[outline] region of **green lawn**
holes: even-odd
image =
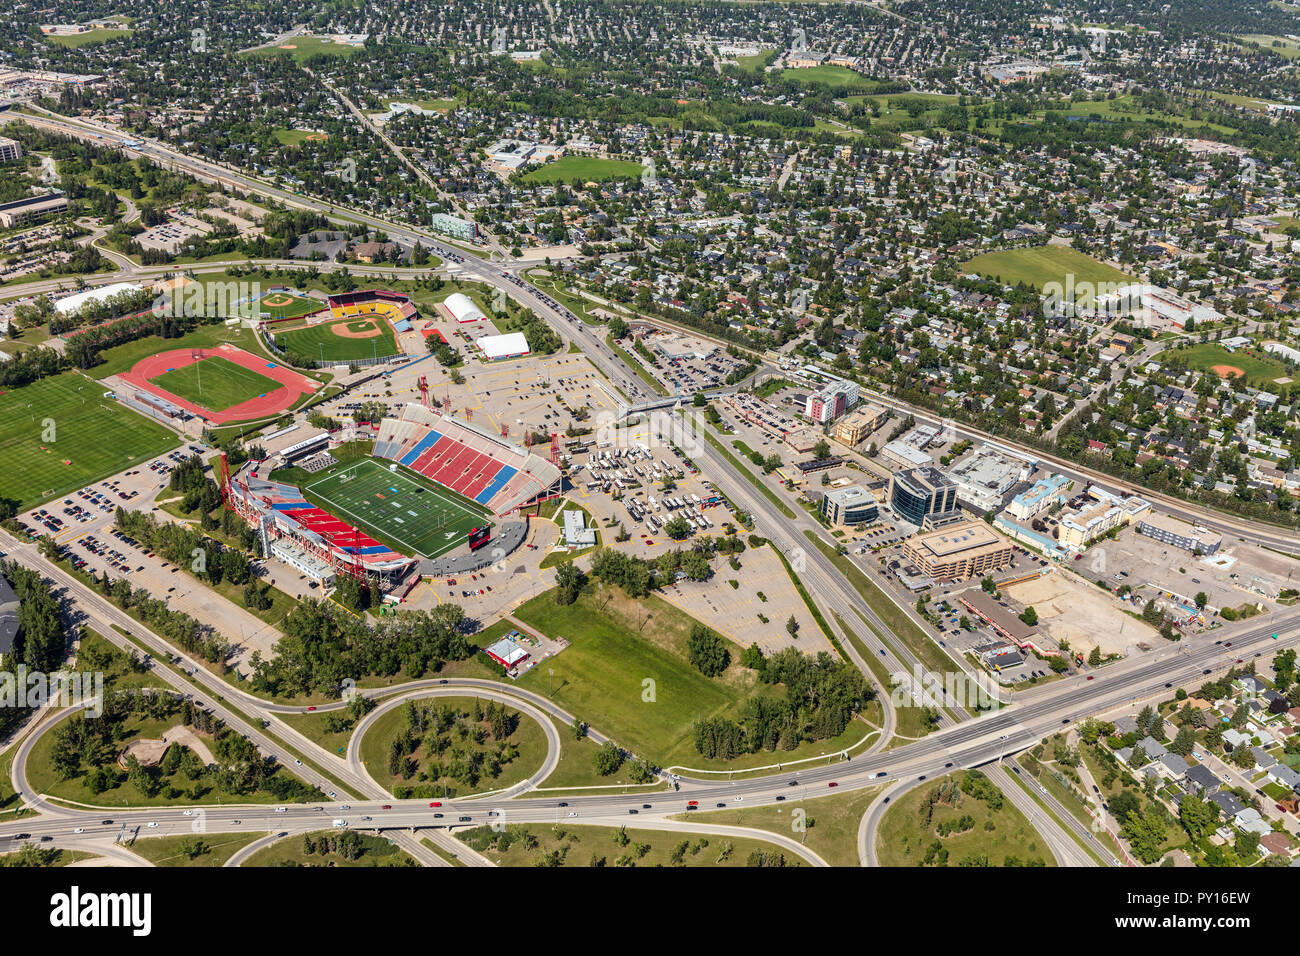
[[[150,380],[156,386],[197,405],[218,412],[279,389],[279,383],[250,369],[219,356],[212,356],[186,366],[172,370]]]
[[[533,719],[512,708],[508,710],[518,720],[513,732],[498,742],[489,733],[480,744],[472,736],[475,730],[488,731],[487,723],[472,720],[476,701],[471,697],[431,697],[413,702],[416,707],[428,710],[447,708],[455,712],[458,718],[440,731],[430,728],[413,732],[420,743],[408,756],[416,769],[410,775],[390,773],[389,754],[393,742],[409,725],[406,705],[397,706],[379,718],[367,731],[361,742],[360,754],[371,777],[388,791],[396,794],[404,788],[412,788],[411,796],[430,797],[461,797],[476,793],[502,790],[520,782],[539,769],[546,759],[547,745],[544,731]],[[456,769],[481,760],[479,772],[473,775],[452,776]],[[491,757],[500,757],[496,775],[491,775]],[[479,699],[476,704],[483,707],[491,701]],[[445,746],[440,755],[436,749]]]
[[[300,36],[287,40],[284,44],[252,51],[244,55],[255,56],[265,56],[288,55],[300,66],[312,57],[319,55],[347,58],[353,57],[364,52],[364,48],[334,43],[324,38],[308,36]],[[292,49],[283,49],[287,46]]]
[[[129,29],[109,29],[93,29],[82,33],[63,35],[47,35],[42,38],[50,44],[68,49],[73,49],[88,45],[104,42],[108,40],[130,35],[133,31]]]
[[[859,865],[857,834],[861,818],[883,788],[873,787],[849,793],[803,799],[803,790],[792,788],[786,802],[765,806],[739,807],[675,816],[676,820],[697,821],[707,824],[732,825],[761,829],[798,839],[834,867],[853,867]]]
[[[986,857],[988,866],[1005,866],[1007,858],[1014,857],[1024,864],[1032,860],[1042,861],[1046,866],[1055,866],[1055,859],[1040,835],[1020,812],[1004,798],[1000,809],[991,811],[985,802],[963,792],[955,804],[936,803],[928,822],[923,816],[924,804],[940,784],[962,779],[964,772],[934,780],[903,794],[883,816],[877,838],[877,853],[882,866],[923,866],[928,849],[937,841],[948,854],[945,866],[956,867],[969,857]],[[970,828],[942,836],[939,827],[969,816]]]
[[[415,866],[417,862],[388,839],[359,832],[351,835],[358,838],[360,853],[355,859],[349,859],[337,852],[316,852],[309,854],[305,851],[305,842],[309,838],[319,846],[322,841],[336,842],[347,830],[331,829],[304,835],[288,836],[255,853],[243,863],[243,867],[301,867],[305,866],[334,867],[370,867]]]
[[[836,90],[853,89],[869,89],[878,88],[878,84],[849,68],[837,65],[823,65],[809,68],[787,68],[780,71],[781,78],[807,84],[817,83],[824,84]]]
[[[68,372],[0,394],[0,497],[17,500],[23,510],[96,481],[177,447],[178,437],[162,425],[103,396],[103,386],[76,373]]]
[[[160,336],[150,336],[104,350],[101,354],[102,361],[87,373],[99,380],[130,370],[142,359],[166,351],[189,349],[208,349],[223,344],[231,344],[259,357],[268,353],[259,343],[257,334],[245,328],[232,329],[219,322],[202,325],[177,339],[165,339]]]
[[[1257,44],[1261,49],[1275,53],[1288,60],[1293,60],[1300,56],[1300,45],[1296,41],[1286,37],[1258,34],[1248,34],[1240,38],[1247,44]]]
[[[549,637],[568,639],[570,646],[524,673],[517,683],[531,691],[549,695],[556,703],[636,754],[664,767],[678,766],[705,770],[736,771],[834,754],[860,741],[871,729],[860,721],[851,722],[844,734],[831,740],[802,743],[792,751],[760,751],[730,760],[706,760],[695,748],[693,728],[695,720],[716,715],[737,719],[746,701],[754,695],[784,695],[782,686],[758,684],[755,673],[738,665],[739,647],[731,645],[732,663],[719,678],[707,678],[688,662],[687,641],[694,619],[655,595],[634,601],[617,588],[586,589],[574,605],[558,606],[550,590],[515,609],[514,616]]]
[[[393,472],[374,459],[364,459],[347,468],[331,471],[329,475],[306,485],[303,490],[309,499],[348,521],[354,522],[373,536],[407,554],[435,557],[460,546],[471,529],[491,524],[487,510],[445,488],[405,470]]]
[[[317,134],[310,130],[283,128],[277,128],[273,130],[273,135],[280,144],[293,147],[299,147],[308,143],[310,137]],[[311,140],[313,144],[321,142],[323,140]]]
[[[529,184],[543,184],[614,180],[640,178],[642,166],[635,162],[580,156],[564,156],[523,176],[523,182]]]
[[[392,328],[383,317],[377,315],[363,318],[355,318],[272,333],[277,345],[303,357],[323,361],[343,361],[396,355],[401,352]],[[366,337],[349,337],[337,334],[336,328],[355,333],[378,331],[378,335]]]
[[[1254,346],[1232,352],[1214,342],[1194,344],[1186,348],[1168,350],[1155,356],[1156,361],[1172,366],[1185,367],[1202,372],[1209,371],[1216,366],[1228,366],[1242,371],[1249,385],[1263,387],[1272,384],[1273,380],[1287,375],[1285,365]]]
[[[55,731],[47,732],[34,745],[27,767],[29,784],[38,792],[55,798],[102,807],[182,806],[217,801],[227,804],[264,804],[276,799],[269,791],[254,791],[238,794],[215,791],[210,773],[194,782],[185,777],[182,771],[158,775],[158,789],[151,795],[147,795],[125,777],[114,786],[96,795],[86,784],[93,768],[115,766],[116,757],[129,742],[141,739],[159,739],[165,731],[181,724],[178,714],[158,720],[134,713],[120,722],[121,736],[110,745],[101,746],[89,760],[81,759],[78,773],[64,780],[54,771],[51,754],[55,745]],[[211,749],[214,743],[208,734],[197,734]],[[281,766],[276,773],[288,775],[289,771]],[[69,720],[83,720],[82,716],[72,716]],[[280,802],[294,802],[294,797]]]
[[[264,836],[264,833],[214,834],[201,834],[158,837],[152,838],[140,837],[127,847],[130,851],[159,867],[182,868],[221,867],[240,850]]]
[[[1067,277],[1073,274],[1073,285],[1076,289],[1083,283],[1121,285],[1133,281],[1132,277],[1071,248],[1060,246],[1042,246],[1021,248],[987,253],[977,256],[961,264],[962,270],[979,274],[1008,285],[1024,283],[1042,290],[1049,283],[1058,283],[1065,289],[1072,287]],[[1084,288],[1076,297],[1078,304],[1087,304],[1094,296]]]
[[[489,827],[477,827],[455,834],[464,842],[500,866],[517,867],[555,864],[566,867],[589,867],[603,861],[604,866],[716,866],[739,867],[748,865],[750,854],[759,851],[783,856],[788,866],[806,866],[804,860],[775,845],[753,839],[623,828],[573,825],[566,820],[555,824],[538,823],[507,826],[504,833],[497,833]],[[625,846],[614,841],[626,836]]]

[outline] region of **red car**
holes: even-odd
[[[316,711],[316,706],[312,705],[314,706],[309,706],[307,709],[308,712]]]
[[[837,782],[832,781],[828,783],[828,787],[829,787],[833,788],[838,786]]]
[[[431,808],[437,808],[442,806],[441,802],[437,801],[433,801],[427,805]]]
[[[381,808],[381,809],[386,810],[390,810],[392,809],[391,805],[384,804]]]
[[[694,800],[690,800],[692,801],[688,801],[688,806],[698,806],[698,801]]]
[[[1086,678],[1087,681],[1091,681],[1095,679],[1093,675],[1088,675]]]

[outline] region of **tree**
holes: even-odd
[[[1018,617],[1027,625],[1032,627],[1037,625],[1038,621],[1038,617],[1034,606],[1027,606],[1023,612]]]
[[[815,459],[821,459],[829,457],[830,453],[830,447],[828,442],[824,439],[817,441],[813,449],[813,455]]]
[[[691,664],[707,677],[715,677],[725,671],[730,662],[730,655],[723,640],[709,628],[697,623],[692,628],[688,641],[688,657]]]
[[[682,515],[677,515],[664,524],[664,532],[673,540],[677,541],[682,540],[690,533],[691,527]]]
[[[624,761],[623,751],[612,741],[607,741],[597,752],[594,758],[594,768],[600,776],[609,776],[618,771]]]
[[[1088,664],[1093,667],[1099,666],[1102,662],[1102,658],[1099,646],[1094,646],[1088,657]]]
[[[556,578],[557,588],[555,594],[555,600],[558,605],[570,605],[574,603],[579,595],[583,582],[583,572],[571,561],[560,563],[556,570]]]
[[[1196,594],[1194,599],[1197,607],[1203,610],[1208,602],[1208,597],[1205,591],[1198,591]]]
[[[786,623],[785,628],[792,639],[797,639],[797,635],[799,628],[799,623],[796,618],[792,613]]]

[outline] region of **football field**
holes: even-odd
[[[326,510],[357,525],[377,539],[404,553],[430,558],[437,557],[464,544],[469,530],[492,524],[488,511],[445,489],[417,480],[405,471],[392,472],[373,459],[364,459],[305,486],[303,490],[308,497],[317,499]]]

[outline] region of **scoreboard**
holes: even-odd
[[[472,528],[467,536],[470,549],[475,550],[489,542],[491,530],[490,527]]]

